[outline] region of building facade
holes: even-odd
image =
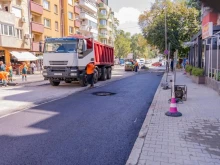
[[[98,4],[99,8],[98,13],[99,33],[99,41],[105,44],[107,44],[113,46],[114,46],[115,34],[115,22],[114,13],[108,5],[103,2],[102,2]]]
[[[40,51],[40,44],[43,50],[43,44],[46,38],[53,37],[59,37],[70,36],[76,34],[80,34],[84,36],[91,37],[105,44],[113,46],[115,31],[114,14],[109,6],[107,1],[95,0],[21,0],[1,0],[0,3],[0,59],[6,63],[10,62],[12,58],[12,51],[20,52],[27,51],[31,52],[36,55],[42,54]]]
[[[28,50],[30,50],[31,44],[31,39],[30,41],[31,36],[31,34],[29,23],[30,15],[28,8],[29,10],[29,5],[28,0],[16,1],[18,0],[3,0],[5,1],[0,1],[0,52],[0,60],[6,63],[10,62],[13,57],[12,58],[11,52],[13,51],[17,51],[24,52]]]

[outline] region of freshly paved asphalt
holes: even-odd
[[[120,80],[99,88],[92,89],[82,92],[74,94],[66,98],[45,104],[16,114],[0,119],[0,165],[124,165],[129,156],[134,143],[137,137],[159,83],[162,77],[162,73],[138,73],[140,74]],[[117,93],[115,95],[109,96],[95,96],[91,94],[98,91],[105,91]]]

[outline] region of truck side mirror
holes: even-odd
[[[87,49],[87,41],[85,40],[83,40],[83,51],[85,52]]]

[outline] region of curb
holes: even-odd
[[[137,165],[142,151],[142,148],[144,144],[145,138],[147,134],[148,130],[148,126],[151,122],[152,117],[154,114],[154,110],[158,100],[159,95],[162,89],[161,86],[162,83],[166,77],[165,74],[164,74],[159,85],[158,86],[157,90],[155,94],[152,102],[150,106],[146,115],[146,117],[142,125],[141,129],[137,138],[135,142],[129,157],[126,163],[126,165]]]

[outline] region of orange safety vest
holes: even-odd
[[[91,63],[90,62],[87,66],[86,71],[87,74],[93,74],[94,73],[95,65]]]
[[[1,71],[0,74],[0,79],[3,80],[7,80],[8,75],[9,73],[5,71]]]

